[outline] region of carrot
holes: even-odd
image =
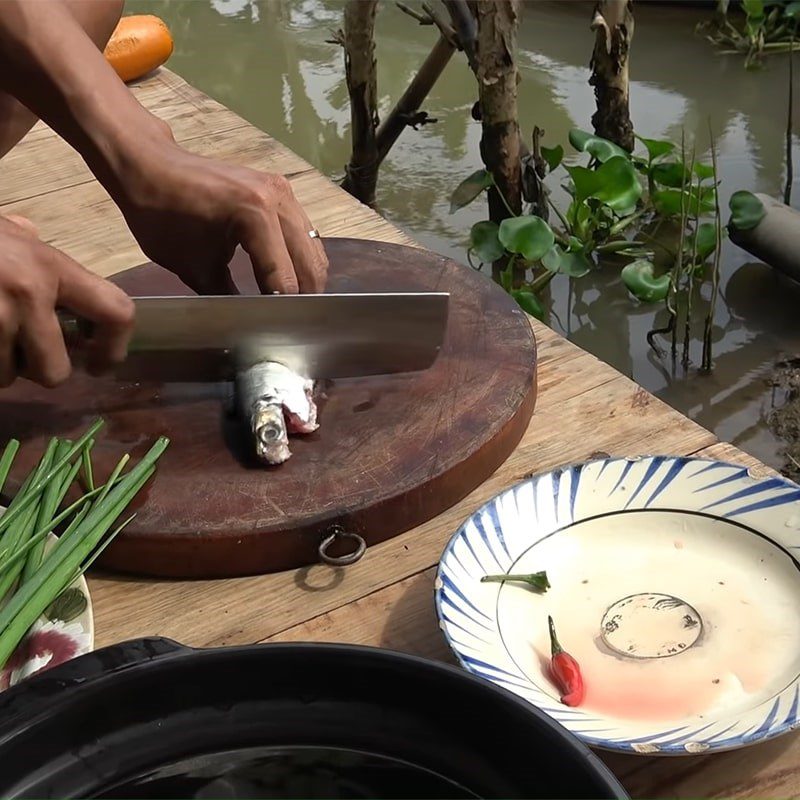
[[[167,26],[160,18],[150,15],[132,15],[121,18],[104,51],[104,55],[123,81],[127,82],[142,77],[165,63],[172,54],[174,47],[173,39]]]

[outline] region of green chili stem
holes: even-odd
[[[546,572],[540,570],[540,572],[528,574],[508,574],[488,575],[481,577],[481,582],[499,582],[503,583],[508,581],[525,583],[541,591],[545,591],[550,588],[550,584]]]
[[[552,616],[548,616],[549,633],[551,645],[551,654],[553,657],[563,652],[563,649],[558,641]]]

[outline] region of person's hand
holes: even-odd
[[[150,259],[173,272],[199,294],[227,294],[237,292],[227,266],[239,244],[249,255],[261,293],[314,293],[323,291],[327,278],[328,260],[322,243],[309,235],[313,227],[283,176],[264,173],[192,154],[176,145],[165,125],[163,133],[142,142],[114,182],[118,188],[116,200],[141,248]]]
[[[47,387],[58,386],[70,376],[71,364],[55,309],[63,308],[92,323],[92,337],[81,350],[88,371],[96,375],[125,358],[134,318],[134,304],[130,297],[116,286],[86,270],[66,255],[40,241],[33,225],[22,217],[0,216],[0,387],[8,387],[18,377],[24,377]],[[21,361],[24,366],[21,375],[16,374]]]

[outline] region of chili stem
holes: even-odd
[[[554,622],[552,616],[548,616],[548,621],[552,656],[565,652],[559,642],[556,634]]]
[[[503,583],[508,581],[525,583],[543,592],[550,588],[550,584],[545,571],[535,573],[529,574],[518,574],[486,575],[481,578],[481,582],[498,582]]]

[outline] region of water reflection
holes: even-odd
[[[775,358],[796,352],[799,339],[793,313],[798,294],[737,248],[725,244],[716,336],[716,373],[706,378],[655,359],[644,338],[650,328],[664,326],[664,310],[632,306],[619,277],[619,267],[607,266],[570,286],[565,280],[553,282],[550,324],[722,437],[778,466],[777,443],[761,420],[771,395],[764,381]],[[339,179],[349,154],[349,114],[340,49],[325,41],[341,23],[343,0],[128,0],[127,12],[160,14],[173,30],[177,49],[170,66],[199,87],[289,146],[328,175]],[[745,72],[740,57],[719,55],[693,29],[708,11],[639,2],[632,63],[632,111],[637,132],[644,136],[696,139],[698,152],[708,154],[710,122],[718,145],[723,209],[733,191],[742,187],[778,196],[784,180],[784,139],[788,64],[785,56],[774,57],[760,73]],[[440,122],[402,136],[382,169],[378,195],[382,213],[428,247],[462,261],[468,229],[484,212],[480,206],[449,215],[448,195],[459,179],[479,166],[480,128],[468,112],[476,97],[475,81],[460,55],[453,60],[424,107]],[[546,143],[565,142],[571,126],[589,127],[594,101],[587,81],[592,39],[588,26],[592,3],[561,0],[528,0],[519,40],[522,77],[520,88],[521,123],[528,136],[535,123],[546,130]],[[419,26],[389,2],[379,10],[377,41],[381,111],[385,114],[407,85],[434,40],[434,30]],[[700,361],[700,339],[692,343],[693,361]],[[795,164],[800,162],[795,140]]]

